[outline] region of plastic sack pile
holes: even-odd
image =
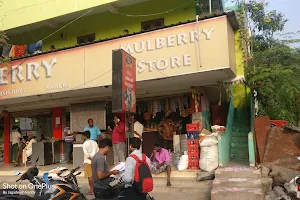
[[[199,166],[200,164],[200,169],[204,171],[210,172],[214,170],[218,167],[218,141],[216,137],[218,135],[214,133],[211,134],[206,136],[205,137],[200,143],[201,150],[200,157]]]
[[[188,157],[187,152],[184,152],[184,155],[181,156],[177,166],[177,168],[179,171],[186,170],[188,167]]]

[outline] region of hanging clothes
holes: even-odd
[[[4,44],[3,46],[2,55],[1,56],[5,58],[8,58],[11,50],[12,45],[8,44]]]
[[[177,105],[176,99],[175,98],[171,98],[170,106],[173,111],[176,111]]]
[[[184,98],[183,102],[184,101],[183,103],[186,110],[187,109],[189,108],[189,104],[188,101],[189,103],[188,98],[187,96],[182,97]]]
[[[160,110],[160,105],[161,105],[159,101],[158,100],[154,100],[153,103],[153,108],[152,113],[153,117],[156,117],[157,112],[160,112],[161,108]]]
[[[34,43],[29,45],[28,44],[27,51],[26,52],[31,55],[34,54],[35,50],[36,52],[36,43]]]
[[[42,52],[42,40],[41,40],[37,42],[29,45],[28,46],[27,50],[28,49],[27,53],[33,55],[31,54],[36,54]]]
[[[11,54],[11,58],[19,58],[25,56],[26,52],[26,47],[28,46],[24,45],[13,45],[12,48]]]
[[[178,97],[176,98],[177,102],[179,111],[180,113],[184,108],[183,97]]]
[[[170,106],[169,104],[169,100],[167,97],[165,100],[165,114],[167,117]]]
[[[37,54],[35,53],[41,53],[42,51],[42,47],[43,45],[42,40],[39,40],[36,44],[36,51],[33,53]]]

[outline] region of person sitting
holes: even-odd
[[[112,147],[112,142],[109,138],[105,138],[99,141],[99,151],[93,156],[92,161],[92,178],[94,182],[94,194],[96,198],[100,198],[107,199],[113,197],[112,189],[109,184],[111,180],[110,176],[119,174],[119,170],[109,171],[108,165],[106,161],[105,156],[108,154]]]
[[[41,138],[40,138],[39,142],[46,142],[50,139],[47,137],[46,138],[44,134],[41,134]]]
[[[163,172],[166,172],[167,174],[167,187],[170,187],[171,185],[170,179],[171,173],[171,163],[170,154],[167,149],[164,148],[163,149],[161,144],[155,144],[154,146],[154,150],[150,158],[152,166],[152,173],[155,174],[159,174]]]
[[[123,32],[124,37],[125,36],[129,35],[129,32],[126,28]]]
[[[55,51],[56,49],[54,45],[50,45],[50,51]]]
[[[125,191],[122,195],[131,200],[136,199],[143,200],[141,199],[146,199],[146,194],[137,192],[133,185],[136,168],[137,161],[136,159],[142,160],[144,155],[145,159],[146,157],[146,162],[149,169],[149,174],[151,177],[150,165],[151,167],[151,162],[149,158],[144,154],[142,154],[140,150],[139,151],[141,145],[141,141],[139,138],[135,137],[130,139],[130,150],[131,154],[130,155],[126,160],[125,166],[126,166],[124,174],[123,181],[124,181],[126,190]],[[144,177],[147,175],[143,176]]]
[[[32,156],[32,144],[36,142],[37,142],[36,137],[34,136],[30,136],[29,139],[29,141],[25,148],[23,150],[23,156],[22,154],[23,163],[26,163],[27,162],[27,158]]]

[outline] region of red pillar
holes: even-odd
[[[63,130],[62,125],[62,108],[60,107],[56,108],[53,108],[53,138],[58,139],[62,139],[62,134]]]
[[[4,118],[4,162],[5,164],[9,164],[10,160],[10,113],[7,113]]]

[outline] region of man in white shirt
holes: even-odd
[[[124,181],[126,190],[124,194],[122,194],[128,198],[126,199],[145,199],[145,196],[138,196],[141,195],[146,195],[144,194],[138,194],[132,186],[134,179],[136,164],[137,161],[132,157],[130,156],[134,155],[137,156],[141,161],[143,155],[139,149],[140,149],[141,144],[141,140],[139,138],[133,137],[135,138],[131,138],[130,143],[130,151],[131,153],[129,157],[127,157],[125,165],[126,166],[124,174],[123,181]],[[152,173],[150,172],[151,166],[151,162],[149,158],[147,157],[146,156],[146,161],[149,167],[149,172]]]
[[[92,170],[91,161],[94,156],[99,150],[99,148],[97,142],[89,139],[90,137],[90,133],[89,131],[85,131],[83,134],[83,138],[84,142],[83,144],[84,160],[84,174],[87,179],[88,177],[88,180],[90,188],[89,194],[93,194],[93,190],[94,186],[93,185],[92,174]]]
[[[20,128],[18,126],[14,126],[12,129],[11,137],[10,140],[11,138],[12,148],[12,162],[15,163],[16,161],[18,150],[18,145],[21,138],[22,137]]]
[[[140,122],[136,120],[136,117],[134,117],[134,137],[136,137],[140,139],[142,142],[142,136],[144,127]],[[140,146],[140,152],[142,152],[142,143]]]

